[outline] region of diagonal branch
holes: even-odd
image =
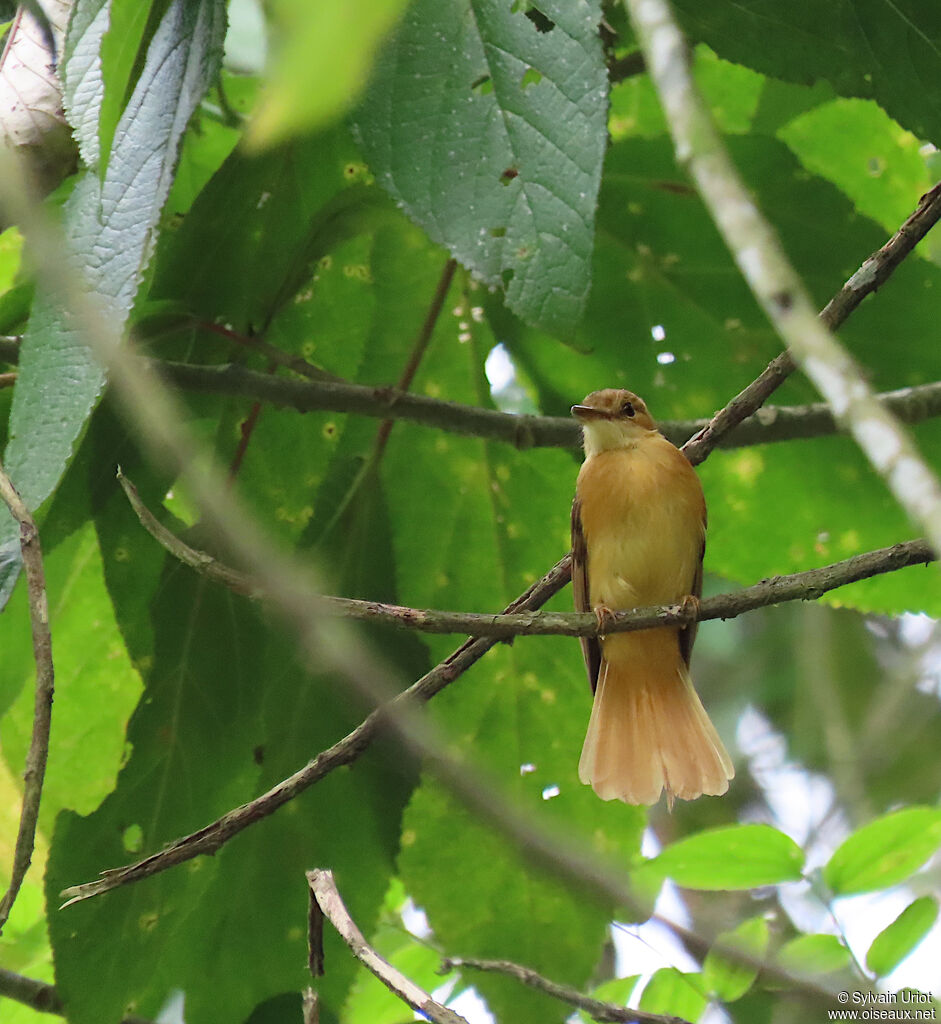
[[[470,1024],[465,1018],[437,1001],[380,956],[374,948],[370,946],[350,915],[337,888],[332,871],[323,869],[315,869],[306,873],[311,895],[311,906],[328,918],[359,961],[387,987],[394,995],[428,1019],[439,1024]]]
[[[65,906],[140,880],[201,855],[213,854],[242,830],[263,819],[337,768],[352,763],[365,751],[395,710],[409,702],[425,703],[466,671],[499,641],[495,638],[483,637],[465,641],[453,653],[405,690],[374,711],[348,735],[314,758],[298,771],[257,798],[229,812],[196,832],[177,840],[158,852],[136,863],[102,872],[100,879],[68,888],[61,893],[67,900]],[[567,555],[545,576],[509,606],[507,611],[538,608],[561,588],[570,578],[570,561]]]
[[[648,607],[610,613],[605,619],[604,632],[610,634],[718,618],[726,620],[755,609],[795,600],[815,600],[828,591],[881,574],[933,561],[936,557],[924,541],[914,540],[858,555],[833,564],[785,576],[777,576],[741,590],[702,600],[697,611],[682,605]],[[384,623],[422,632],[508,639],[520,635],[598,636],[598,618],[592,613],[507,612],[500,614],[474,613],[415,608],[379,602],[310,593],[308,600],[316,604],[318,613]],[[160,523],[142,501],[134,485],[119,472],[119,480],[141,524],[168,553],[203,576],[239,594],[255,598],[266,597],[264,587],[247,574],[236,571],[205,552],[190,547]]]
[[[583,1011],[595,1020],[601,1022],[624,1022],[640,1024],[689,1024],[683,1018],[639,1010],[587,996],[575,989],[549,980],[528,967],[506,960],[495,960],[471,958],[447,957],[442,962],[441,973],[446,973],[454,969],[469,969],[496,973],[513,978],[521,983]]]
[[[0,934],[9,916],[31,862],[48,755],[54,685],[52,648],[45,580],[39,535],[31,514],[0,465],[0,496],[19,525],[22,556],[27,581],[30,618],[36,674],[36,683],[32,734],[25,767],[23,800],[9,887],[0,901]]]
[[[687,168],[748,285],[793,357],[833,409],[838,422],[852,433],[861,449],[910,518],[923,529],[929,542],[941,550],[941,485],[898,420],[878,402],[858,367],[815,313],[806,290],[784,252],[775,233],[750,196],[729,156],[709,111],[697,90],[689,68],[689,50],[665,0],[625,0],[673,136],[678,162]],[[855,277],[861,285],[873,274],[865,266]]]
[[[916,208],[889,241],[867,259],[819,314],[819,320],[833,331],[839,328],[867,295],[877,290],[941,217],[941,182],[921,197]],[[785,351],[775,358],[761,375],[731,401],[694,437],[683,448],[693,466],[702,461],[724,434],[727,442],[739,432],[734,429],[753,414],[797,367],[789,351]],[[817,431],[823,433],[834,432],[837,428],[828,405],[824,406],[832,428]],[[820,424],[826,423],[826,419],[817,419]],[[890,396],[879,396],[883,402]],[[816,436],[808,433],[794,436]]]

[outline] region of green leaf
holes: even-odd
[[[746,889],[800,879],[804,860],[803,852],[791,838],[767,824],[746,824],[711,829],[690,836],[668,846],[655,858],[641,865],[642,872],[654,872],[670,878],[680,886],[705,890],[731,890]]]
[[[55,710],[39,825],[50,834],[56,814],[65,807],[89,814],[111,790],[125,751],[125,727],[140,694],[141,684],[129,661],[103,580],[101,557],[91,523],[86,524],[44,556],[55,660]],[[24,587],[7,608],[13,638],[8,635],[0,665],[0,707],[5,703],[4,697],[19,690],[21,694],[3,718],[0,733],[4,758],[18,776],[23,770],[32,730],[35,673]]]
[[[720,56],[781,79],[806,84],[825,78],[840,95],[875,99],[896,120],[921,138],[941,141],[941,19],[933,0],[903,0],[893,4],[859,3],[852,0],[805,0],[803,4],[743,5],[724,0],[680,0],[676,5],[685,32],[693,39],[708,43]]]
[[[98,125],[99,114],[104,94],[104,84],[101,72],[100,45],[108,26],[108,0],[78,0],[72,7],[64,43],[61,64],[61,75],[63,87],[63,102],[83,160],[88,167],[97,167],[100,155]]]
[[[590,991],[590,995],[596,999],[626,1007],[641,976],[635,975],[626,977],[614,978],[597,986]],[[578,1010],[578,1019],[586,1024],[591,1024],[595,1019],[583,1010]]]
[[[828,934],[808,934],[799,936],[783,945],[776,955],[776,963],[784,970],[799,975],[822,975],[836,972],[848,966],[851,958],[849,951],[839,938]]]
[[[182,134],[218,63],[225,18],[221,0],[173,1],[151,42],[144,69],[118,126],[115,145],[103,182],[88,172],[66,202],[64,214],[68,257],[114,328],[125,323],[153,245],[161,210],[169,189]],[[72,455],[74,445],[103,389],[106,376],[70,319],[59,307],[53,296],[39,296],[21,345],[19,373],[10,419],[10,439],[3,462],[29,508],[37,508],[54,489]],[[0,608],[5,602],[19,569],[16,526],[7,512],[0,517]]]
[[[362,184],[365,167],[347,132],[338,130],[303,138],[265,153],[247,154],[240,148],[232,152],[194,203],[180,230],[165,239],[150,295],[151,300],[174,299],[195,316],[211,321],[222,319],[239,331],[265,331],[276,313],[311,276],[311,264],[326,255],[341,240],[373,227],[391,213],[391,204],[379,190]]]
[[[691,1022],[696,1022],[707,1007],[707,999],[703,989],[703,975],[693,972],[682,972],[672,967],[657,970],[646,985],[640,999],[639,1008],[647,1012],[664,1014]]]
[[[375,50],[406,8],[407,0],[321,0],[313,5],[306,0],[280,0],[273,7],[276,39],[280,45],[280,51],[258,109],[250,127],[249,138],[258,147],[284,141],[292,135],[321,129],[341,118],[365,87]]]
[[[601,5],[583,0],[577,4],[548,0],[538,9],[552,24],[551,31],[537,26],[522,5],[495,4],[485,0],[421,0],[411,5],[394,38],[380,53],[372,84],[356,119],[366,156],[379,181],[427,232],[488,285],[505,287],[507,305],[526,321],[564,336],[580,320],[589,288],[595,209],[605,145],[607,79],[597,27]]]
[[[877,976],[884,977],[893,971],[917,946],[933,926],[938,916],[938,902],[933,897],[925,896],[910,903],[894,921],[879,933],[872,943],[866,957],[866,967]]]
[[[703,964],[703,985],[706,990],[725,1002],[738,1000],[748,992],[757,976],[757,968],[753,968],[727,956],[725,952],[718,952],[714,946],[707,955]],[[764,917],[756,917],[745,920],[734,930],[721,933],[716,942],[724,947],[746,954],[755,961],[762,961],[767,949],[769,938],[768,924]]]
[[[779,130],[778,137],[787,143],[808,170],[836,184],[853,202],[857,210],[878,223],[890,234],[895,232],[913,210],[915,198],[929,189],[933,183],[921,154],[919,138],[895,124],[875,102],[840,98],[821,105],[797,117]]]
[[[104,174],[114,135],[125,101],[133,67],[137,58],[153,0],[77,0],[72,9],[63,50],[62,70],[64,101],[85,164]]]
[[[824,870],[824,881],[833,893],[839,896],[887,888],[905,880],[927,861],[941,845],[941,809],[928,807],[910,807],[890,813],[869,823],[847,838],[834,853]]]
[[[140,58],[140,49],[144,42],[154,0],[108,0],[108,28],[100,42],[101,71],[104,82],[104,91],[97,120],[97,124],[100,152],[107,155],[111,153],[114,136],[132,83],[134,69]],[[102,166],[100,170],[103,175],[107,166]]]

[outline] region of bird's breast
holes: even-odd
[[[581,503],[581,521],[586,543],[591,604],[616,609],[674,602],[690,592],[702,552],[705,524],[705,505],[699,480],[686,458],[662,436],[653,436],[630,448],[611,449],[592,456],[584,463],[578,479],[577,495]]]

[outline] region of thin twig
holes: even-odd
[[[24,976],[0,967],[0,996],[20,1003],[38,1012],[66,1016],[66,1009],[58,991],[54,985]],[[153,1022],[137,1017],[124,1017],[120,1024],[153,1024]]]
[[[315,869],[306,873],[312,896],[322,912],[331,922],[358,960],[396,996],[409,1006],[437,1024],[469,1024],[466,1018],[438,1002],[384,959],[370,946],[350,915],[338,890],[331,870]]]
[[[26,761],[22,807],[9,887],[0,902],[0,934],[8,918],[31,862],[48,755],[54,685],[54,675],[47,595],[39,535],[31,514],[0,465],[0,496],[20,527],[20,545],[27,582],[29,611],[36,673],[36,680],[32,734]]]
[[[684,1018],[638,1010],[587,996],[573,988],[551,981],[529,968],[511,961],[455,957],[447,957],[442,962],[441,974],[454,969],[470,969],[501,974],[513,978],[521,983],[583,1011],[595,1020],[601,1022],[635,1022],[639,1024],[689,1024]]]
[[[933,561],[936,557],[924,541],[914,540],[860,554],[836,563],[785,576],[772,577],[747,588],[702,600],[697,611],[683,605],[656,606],[613,612],[605,619],[604,634],[611,634],[719,618],[727,620],[754,609],[796,600],[816,600],[824,593],[870,577]],[[376,621],[422,632],[506,639],[522,635],[599,636],[599,622],[593,613],[520,612],[496,614],[460,612],[419,608],[311,593],[309,600],[316,603],[318,613],[348,617],[358,621]],[[141,524],[174,558],[206,577],[239,594],[255,598],[264,597],[264,587],[248,575],[233,569],[205,552],[192,548],[161,524],[142,501],[134,485],[119,471],[119,480]]]
[[[643,53],[638,50],[629,53],[622,57],[614,59],[609,63],[608,68],[610,83],[615,84],[621,82],[629,78],[637,76],[646,72],[646,64]]]
[[[422,359],[426,352],[455,274],[457,263],[454,258],[449,257],[445,262],[431,302],[414,344],[396,386],[396,390],[403,394],[409,391]],[[382,457],[395,422],[395,417],[387,417],[381,423],[376,436],[373,459],[377,461]]]
[[[710,112],[698,92],[689,67],[689,50],[665,0],[625,0],[673,136],[678,162],[687,169],[747,283],[797,363],[829,403],[838,421],[852,434],[901,507],[937,549],[941,549],[941,485],[902,425],[877,400],[858,367],[813,309],[807,291],[789,261],[773,229],[755,204],[732,162]],[[873,270],[864,266],[856,283],[868,287]]]
[[[839,328],[865,297],[878,289],[941,218],[941,182],[920,198],[918,205],[888,242],[870,256],[820,312],[819,319],[833,331]],[[745,444],[748,433],[734,429],[753,414],[797,367],[790,351],[786,350],[773,360],[762,374],[731,401],[695,436],[683,447],[688,459],[695,465],[702,461],[724,434],[723,447],[738,434]],[[774,438],[818,436],[837,431],[836,422],[828,405],[804,408],[816,410],[803,416],[776,417],[767,422],[776,426]],[[901,391],[877,397],[905,422],[916,422],[906,416]],[[791,424],[803,420],[808,433],[788,435],[779,433],[788,418]]]
[[[266,356],[270,362],[294,372],[308,379],[316,381],[333,381],[342,382],[342,378],[321,369],[298,355],[287,352],[269,343],[259,336],[244,334],[223,325],[197,319],[194,326],[211,333],[217,334],[242,346]]]

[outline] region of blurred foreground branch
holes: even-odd
[[[850,432],[908,516],[922,528],[934,549],[941,549],[941,485],[899,421],[877,400],[860,370],[814,310],[802,281],[793,269],[774,232],[750,196],[730,158],[711,115],[691,76],[688,47],[665,0],[624,0],[674,139],[677,161],[687,169],[745,279],[794,359],[828,402],[838,422]],[[852,292],[870,286],[875,270],[865,266],[851,278]]]

